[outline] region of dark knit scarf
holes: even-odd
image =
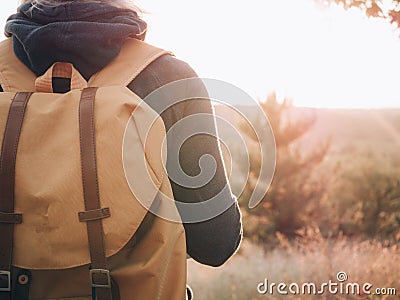
[[[67,2],[57,7],[39,5],[37,6],[27,3],[20,6],[17,13],[9,17],[5,29],[6,35],[12,37],[14,50],[18,58],[37,75],[41,75],[55,62],[71,62],[86,79],[102,68],[118,55],[122,45],[128,37],[144,40],[147,25],[136,13],[130,10],[117,8],[109,5],[96,3]]]

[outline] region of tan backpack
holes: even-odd
[[[159,192],[172,198],[172,191],[161,154],[165,131],[161,118],[136,95],[126,87],[146,66],[166,52],[135,39],[128,40],[117,57],[105,68],[86,82],[71,64],[57,63],[39,79],[14,55],[10,38],[0,43],[0,84],[4,91],[0,96],[0,137],[2,144],[0,163],[0,299],[96,299],[185,300],[186,270],[186,248],[183,224],[167,221],[149,212],[133,194],[125,176],[146,191],[148,197],[145,201],[163,210],[164,202],[156,200]],[[52,76],[71,78],[71,91],[65,94],[52,93]],[[149,174],[137,174],[138,167],[144,160]],[[157,119],[146,137],[144,128],[153,118]],[[145,176],[150,176],[154,186],[148,186]]]

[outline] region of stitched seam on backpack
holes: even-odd
[[[170,263],[170,258],[169,260],[164,263],[162,270],[163,270],[160,280],[160,284],[158,292],[158,296],[157,299],[159,300],[161,298],[163,290],[164,290],[166,274],[167,269]],[[172,258],[171,257],[172,255],[169,253],[168,257]],[[175,243],[173,244],[176,244],[176,240]]]
[[[140,142],[141,142],[144,153],[145,158],[146,162],[147,162],[156,178],[158,179],[157,177],[157,173],[156,171],[150,163],[148,159],[147,158],[145,148],[145,141],[141,141],[143,140],[140,138],[139,130],[136,125],[136,121],[135,123],[135,127],[139,137]],[[161,81],[155,72],[151,71],[151,74],[153,78],[156,82],[158,87],[162,87],[163,86]],[[162,172],[161,177],[159,182],[160,186],[162,185],[164,178],[164,173],[166,172]],[[161,118],[160,114],[157,111],[156,113],[158,114],[158,118]],[[143,98],[142,101],[144,101]]]
[[[3,89],[3,91],[10,91],[10,86],[5,76],[4,76],[2,71],[0,71],[0,84]]]
[[[146,162],[154,176],[158,181],[157,173],[155,169],[154,169],[152,165],[147,158],[145,148],[144,142],[146,141],[142,141],[139,131],[139,130],[137,127],[136,122],[134,122],[135,124],[135,128],[141,144],[142,146],[144,157]],[[158,183],[161,186],[162,183],[164,178],[164,174],[161,174],[161,177]],[[147,167],[146,168],[147,170]]]
[[[160,285],[158,293],[158,300],[161,298],[163,290],[164,290],[166,276],[168,266],[169,267],[171,260],[170,258],[168,261],[164,263],[163,267],[162,271],[163,270],[160,281]],[[168,257],[170,257],[174,256],[174,252],[175,246],[176,245],[179,243],[179,239],[181,238],[181,234],[185,234],[183,233],[179,233],[173,243],[169,253]]]

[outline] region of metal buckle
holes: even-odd
[[[0,287],[0,292],[10,292],[11,290],[11,275],[10,271],[2,270],[0,270],[0,277],[6,277],[7,286],[5,287]]]
[[[110,271],[105,269],[91,269],[90,271],[90,275],[91,283],[92,287],[97,288],[111,288],[111,280]],[[107,276],[107,284],[95,284],[92,276],[96,274],[105,275]]]

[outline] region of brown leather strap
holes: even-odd
[[[5,213],[0,211],[0,223],[17,224],[21,224],[22,222],[22,214],[10,213]]]
[[[1,240],[0,247],[0,300],[7,300],[11,299],[11,270],[13,247],[14,224],[22,222],[22,216],[19,214],[14,214],[14,199],[15,177],[15,170],[17,151],[23,121],[27,104],[32,93],[17,93],[13,99],[9,109],[9,112],[4,134],[0,160],[0,236]]]
[[[89,221],[98,220],[110,217],[111,216],[109,208],[104,208],[100,209],[97,209],[83,212],[79,212],[78,215],[80,222],[85,222]]]
[[[96,296],[98,300],[112,300],[111,281],[110,273],[107,267],[106,260],[104,234],[102,223],[102,218],[89,218],[93,213],[101,211],[96,161],[95,129],[94,114],[94,104],[97,88],[87,88],[82,91],[80,103],[79,112],[80,140],[81,153],[82,175],[83,186],[85,206],[86,211],[79,214],[81,219],[87,222],[87,227],[91,261],[91,268],[90,272],[92,287],[95,288]],[[109,210],[105,209],[110,216]]]

